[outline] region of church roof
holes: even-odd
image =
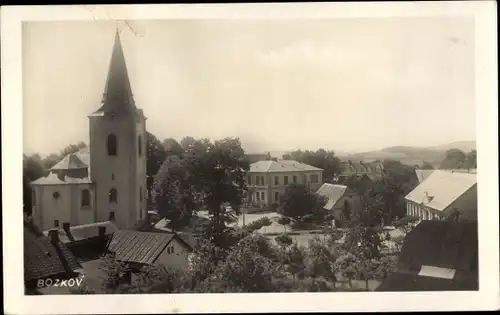
[[[118,30],[115,35],[115,39],[106,82],[102,102],[102,106],[94,113],[90,116],[96,116],[108,114],[137,113],[137,110],[134,103],[133,95],[129,78],[124,54]]]
[[[90,161],[89,151],[88,146],[76,152],[67,155],[51,168],[51,170],[64,170],[75,169],[88,168]]]
[[[90,178],[75,178],[66,176],[62,177],[60,177],[56,174],[52,173],[49,173],[46,177],[42,177],[32,182],[31,183],[31,184],[36,185],[53,185],[74,184],[91,184],[92,182]]]

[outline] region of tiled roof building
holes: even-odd
[[[460,218],[464,220],[477,220],[477,178],[476,174],[435,170],[412,191],[405,197],[407,205],[407,214],[411,216],[417,216],[424,220],[445,218],[460,212]]]
[[[360,197],[358,194],[348,187],[343,185],[325,183],[318,189],[317,194],[326,198],[327,198],[327,202],[324,207],[325,210],[331,211],[335,219],[336,226],[341,227],[343,223],[349,219],[345,217],[347,211],[350,213],[358,212],[361,211],[361,206]]]

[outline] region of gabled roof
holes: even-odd
[[[349,187],[342,185],[325,183],[317,190],[317,194],[324,197],[328,198],[328,200],[325,206],[324,205],[324,209],[328,210],[332,210],[345,193]]]
[[[290,172],[313,171],[322,171],[322,169],[293,160],[280,160],[278,161],[269,160],[265,161],[259,161],[251,164],[249,172],[257,172],[262,173],[273,172]]]
[[[105,227],[105,235],[108,236],[114,233],[118,230],[116,226],[110,221],[103,221],[105,222],[100,222],[82,225],[70,226],[69,234],[63,229],[59,229],[58,233],[60,241],[64,243],[70,243],[84,240],[93,238],[99,236],[99,227]],[[49,231],[43,231],[44,235],[48,236]]]
[[[66,247],[63,243],[59,242],[58,246],[60,251],[52,244],[47,236],[34,234],[29,228],[24,227],[24,276],[26,281],[56,276],[69,273],[82,268],[76,259]]]
[[[54,185],[75,184],[92,184],[92,182],[90,178],[76,178],[65,176],[61,178],[56,174],[52,173],[49,173],[46,177],[42,177],[32,182],[31,183],[31,184],[36,185]]]
[[[445,209],[458,198],[471,188],[476,185],[477,179],[476,174],[463,173],[435,170],[419,185],[405,197],[405,199],[419,204],[422,204],[433,209],[441,211]]]
[[[64,157],[64,158],[51,168],[51,170],[62,170],[77,169],[88,168],[88,165],[83,162],[74,152],[73,154],[69,154]]]
[[[108,246],[108,250],[115,253],[115,258],[120,261],[144,264],[153,264],[171,241],[175,238],[185,245],[188,249],[192,248],[182,239],[174,233],[156,233],[127,230],[119,230],[113,234]]]
[[[415,172],[418,179],[419,183],[421,183],[431,174],[436,170],[430,169],[431,170],[423,169],[416,169]]]

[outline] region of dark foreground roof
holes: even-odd
[[[70,273],[82,268],[76,259],[63,243],[59,242],[58,247],[54,246],[46,236],[36,234],[25,226],[24,231],[24,276],[26,281],[57,276]]]
[[[186,245],[186,247],[191,248],[186,242],[174,233],[156,233],[127,230],[118,230],[113,235],[110,241],[108,248],[109,251],[114,253],[116,259],[120,261],[144,264],[153,264],[169,243],[175,238]]]
[[[415,274],[408,274],[395,272],[383,281],[376,291],[451,291],[471,291],[478,290],[478,282],[471,278],[461,279],[445,279],[414,275]]]
[[[378,287],[376,291],[409,291],[478,290],[478,237],[477,222],[429,221],[424,220],[413,229],[405,238],[403,247],[398,259],[397,271],[392,274]]]

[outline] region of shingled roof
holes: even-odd
[[[105,222],[100,222],[82,225],[70,226],[69,231],[65,231],[64,229],[59,229],[58,233],[60,241],[64,243],[71,243],[89,239],[99,236],[99,227],[105,227],[105,236],[108,236],[114,233],[118,230],[116,226],[110,221],[103,221]],[[47,236],[48,236],[49,231],[42,232]]]
[[[424,220],[411,231],[405,238],[403,247],[398,259],[397,271],[388,277],[379,287],[376,291],[417,291],[462,290],[478,290],[478,236],[477,223],[471,222],[438,221]]]
[[[191,246],[174,233],[156,233],[127,230],[118,230],[113,235],[109,243],[108,248],[109,251],[114,253],[117,260],[127,262],[145,264],[153,264],[171,241],[175,238],[185,245],[187,247],[191,250]]]
[[[293,160],[281,160],[277,161],[269,160],[267,161],[259,161],[251,164],[249,172],[251,173],[254,172],[264,173],[273,172],[290,172],[313,171],[322,171],[322,169]]]
[[[31,183],[31,184],[36,185],[52,185],[73,184],[92,184],[92,183],[91,179],[87,177],[81,178],[76,178],[67,176],[61,177],[54,173],[49,173],[46,177],[42,177],[32,182]]]
[[[24,227],[24,275],[25,281],[29,281],[38,279],[58,276],[68,274],[82,268],[76,259],[66,247],[63,243],[59,242],[56,248],[47,237],[43,235],[39,235],[27,227]]]
[[[332,210],[337,203],[342,197],[348,189],[348,187],[343,185],[325,183],[317,190],[317,194],[324,197],[328,198],[328,200],[325,206],[324,205],[324,209],[328,210]]]
[[[474,186],[476,185],[477,181],[476,174],[453,172],[439,170],[435,170],[419,185],[404,198],[408,200],[419,204],[423,203],[428,207],[440,211],[444,210],[454,202],[458,198]]]

